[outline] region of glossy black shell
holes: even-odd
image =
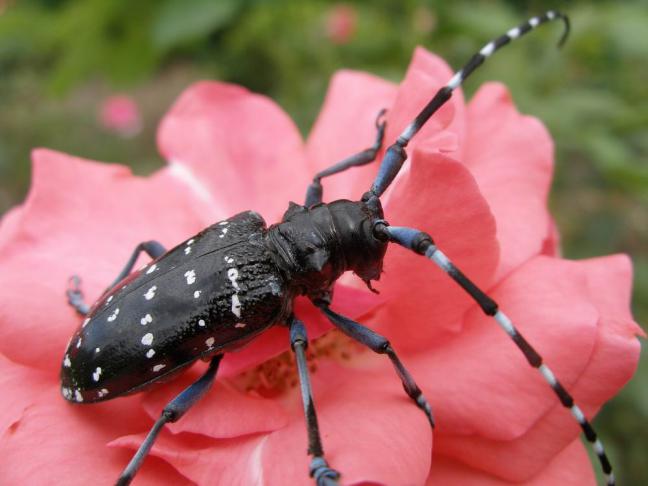
[[[96,303],[69,343],[61,370],[62,394],[67,400],[86,403],[99,401],[138,391],[179,371],[199,359],[240,346],[289,314],[293,296],[263,241],[267,231],[265,222],[256,212],[247,211],[213,225],[177,246],[161,257],[129,276],[108,292]]]

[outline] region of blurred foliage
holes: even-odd
[[[199,78],[214,78],[238,83],[276,99],[306,134],[320,108],[330,75],[341,68],[365,70],[396,81],[401,79],[415,45],[423,45],[443,56],[452,66],[459,66],[484,43],[524,19],[553,6],[565,9],[564,2],[496,0],[441,2],[370,0],[351,2],[351,30],[338,38],[330,31],[336,5],[325,1],[183,0],[28,0],[0,2],[0,213],[22,200],[28,187],[29,151],[33,146],[46,146],[89,158],[127,163],[143,174],[162,164],[155,147],[155,125],[182,89]],[[576,259],[623,251],[632,255],[636,271],[634,305],[638,321],[645,323],[648,317],[648,80],[648,10],[644,1],[571,1],[568,8],[573,28],[571,38],[561,52],[553,48],[561,27],[549,26],[498,53],[468,82],[465,91],[470,96],[484,80],[499,79],[508,85],[521,112],[535,114],[547,124],[556,142],[557,173],[551,204],[561,230],[565,255]],[[596,420],[611,447],[621,484],[645,484],[648,474],[645,458],[648,441],[648,360],[644,356],[637,376]],[[141,105],[145,129],[135,138],[125,139],[104,130],[96,120],[101,101],[116,92],[126,92]]]

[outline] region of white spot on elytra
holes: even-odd
[[[95,353],[99,353],[101,349],[98,347],[95,348]]]
[[[107,305],[112,301],[114,296],[112,295],[110,295],[106,300],[105,305]]]
[[[80,336],[77,341],[76,346],[76,348],[80,348],[80,347],[82,343],[82,337]]]
[[[154,337],[152,333],[147,333],[141,338],[141,342],[143,345],[147,345],[147,346],[152,344],[153,340]]]
[[[149,349],[146,354],[146,357],[149,358],[153,357],[155,354],[155,350],[153,349]]]
[[[156,264],[154,263],[146,272],[146,274],[150,274],[156,270],[158,268]]]
[[[106,395],[109,391],[107,389],[103,388],[97,392],[98,397],[100,398]]]
[[[191,252],[191,247],[187,247],[184,249],[184,253],[187,255],[189,255]]]
[[[212,347],[215,341],[215,338],[213,337],[209,337],[211,338],[206,339],[205,344],[210,348]]]
[[[539,25],[539,19],[536,17],[531,17],[533,18],[529,19],[529,24],[533,27],[537,27],[535,26]]]
[[[195,299],[199,298],[202,291],[198,290],[196,291],[195,291],[193,295]]]
[[[115,321],[120,311],[119,308],[116,308],[113,312],[107,319],[108,322],[112,322]]]
[[[246,326],[246,324],[241,322],[237,323],[236,323],[234,327],[237,328],[245,328]]]
[[[234,261],[234,259],[232,257],[226,256],[225,255],[224,260],[225,262],[229,264],[233,263]]]
[[[202,327],[204,327],[206,324],[204,320],[202,319],[201,318],[198,322],[198,325]]]
[[[148,289],[148,290],[144,295],[144,296],[146,299],[147,300],[151,300],[155,295],[156,289],[157,291],[157,285],[156,287],[155,285]]]
[[[83,398],[79,390],[77,390],[79,389],[75,390],[75,398],[77,402],[83,402]]]
[[[233,294],[232,297],[232,301],[231,310],[237,317],[241,317],[241,304],[239,298],[237,294]]]
[[[230,281],[231,281],[232,285],[236,290],[240,290],[240,288],[237,282],[237,281],[239,274],[238,270],[236,268],[233,268],[229,269],[227,274]]]
[[[147,313],[140,321],[141,325],[145,325],[149,323],[153,320],[151,315]]]
[[[195,240],[193,238],[189,240],[186,243],[187,246],[189,246],[193,244]]]
[[[192,270],[185,272],[184,276],[186,279],[188,285],[190,285],[194,283],[196,281],[195,270],[192,269]]]
[[[155,372],[158,372],[167,366],[164,364],[158,364],[154,366],[153,366],[152,370]]]
[[[217,223],[222,226],[224,226],[230,223],[228,222],[230,221],[224,221]]]
[[[63,365],[66,367],[71,367],[71,362],[68,354],[66,354],[64,358]]]
[[[223,227],[222,232],[219,236],[219,238],[223,238],[226,234],[228,230],[228,228],[224,228]]]
[[[97,382],[99,381],[102,371],[101,367],[97,367],[92,376],[94,381]]]
[[[90,318],[86,318],[83,323],[82,326],[84,329],[90,321]]]
[[[66,387],[62,387],[62,392],[63,396],[67,399],[70,399],[72,394],[70,389]]]

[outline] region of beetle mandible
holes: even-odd
[[[595,450],[609,485],[616,483],[603,446],[586,417],[532,346],[526,341],[496,303],[460,271],[435,244],[431,236],[414,228],[390,226],[384,218],[380,199],[406,161],[408,143],[436,111],[452,96],[453,91],[496,50],[544,23],[558,18],[566,24],[560,45],[569,33],[569,20],[564,14],[551,10],[540,16],[534,17],[485,45],[435,95],[386,151],[373,184],[359,201],[339,200],[323,204],[321,179],[375,161],[385,134],[384,110],[376,120],[377,137],[373,146],[342,161],[317,174],[308,188],[304,205],[291,203],[280,222],[269,227],[259,214],[249,210],[208,227],[169,251],[155,241],[141,243],[111,286],[91,308],[84,302],[78,277],[72,277],[67,294],[69,303],[85,318],[66,349],[61,370],[63,398],[76,403],[93,403],[136,392],[187,368],[198,359],[212,360],[204,375],[169,403],[120,477],[117,484],[130,484],[165,423],[178,421],[211,387],[223,354],[245,344],[271,326],[286,322],[289,328],[291,348],[295,354],[308,433],[308,451],[312,458],[309,472],[318,486],[338,484],[340,473],[327,464],[319,432],[306,361],[308,339],[304,325],[292,311],[295,296],[306,295],[341,332],[391,360],[407,394],[426,416],[431,427],[435,427],[431,406],[386,338],[329,308],[334,283],[345,271],[352,271],[371,288],[371,282],[380,278],[383,258],[389,243],[398,244],[431,260],[471,296],[483,311],[497,322],[549,384],[564,407],[569,409]],[[144,327],[119,328],[105,325],[119,318],[140,322]],[[139,271],[131,272],[141,251],[154,260]],[[201,286],[193,286],[200,273]]]

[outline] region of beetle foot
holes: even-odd
[[[81,279],[76,275],[72,275],[68,280],[68,286],[66,293],[68,304],[74,308],[77,312],[83,316],[87,315],[90,307],[85,303],[83,293],[81,289]]]
[[[310,476],[314,478],[317,486],[338,486],[338,480],[340,476],[340,472],[328,467],[326,460],[322,457],[314,457],[310,465]]]

